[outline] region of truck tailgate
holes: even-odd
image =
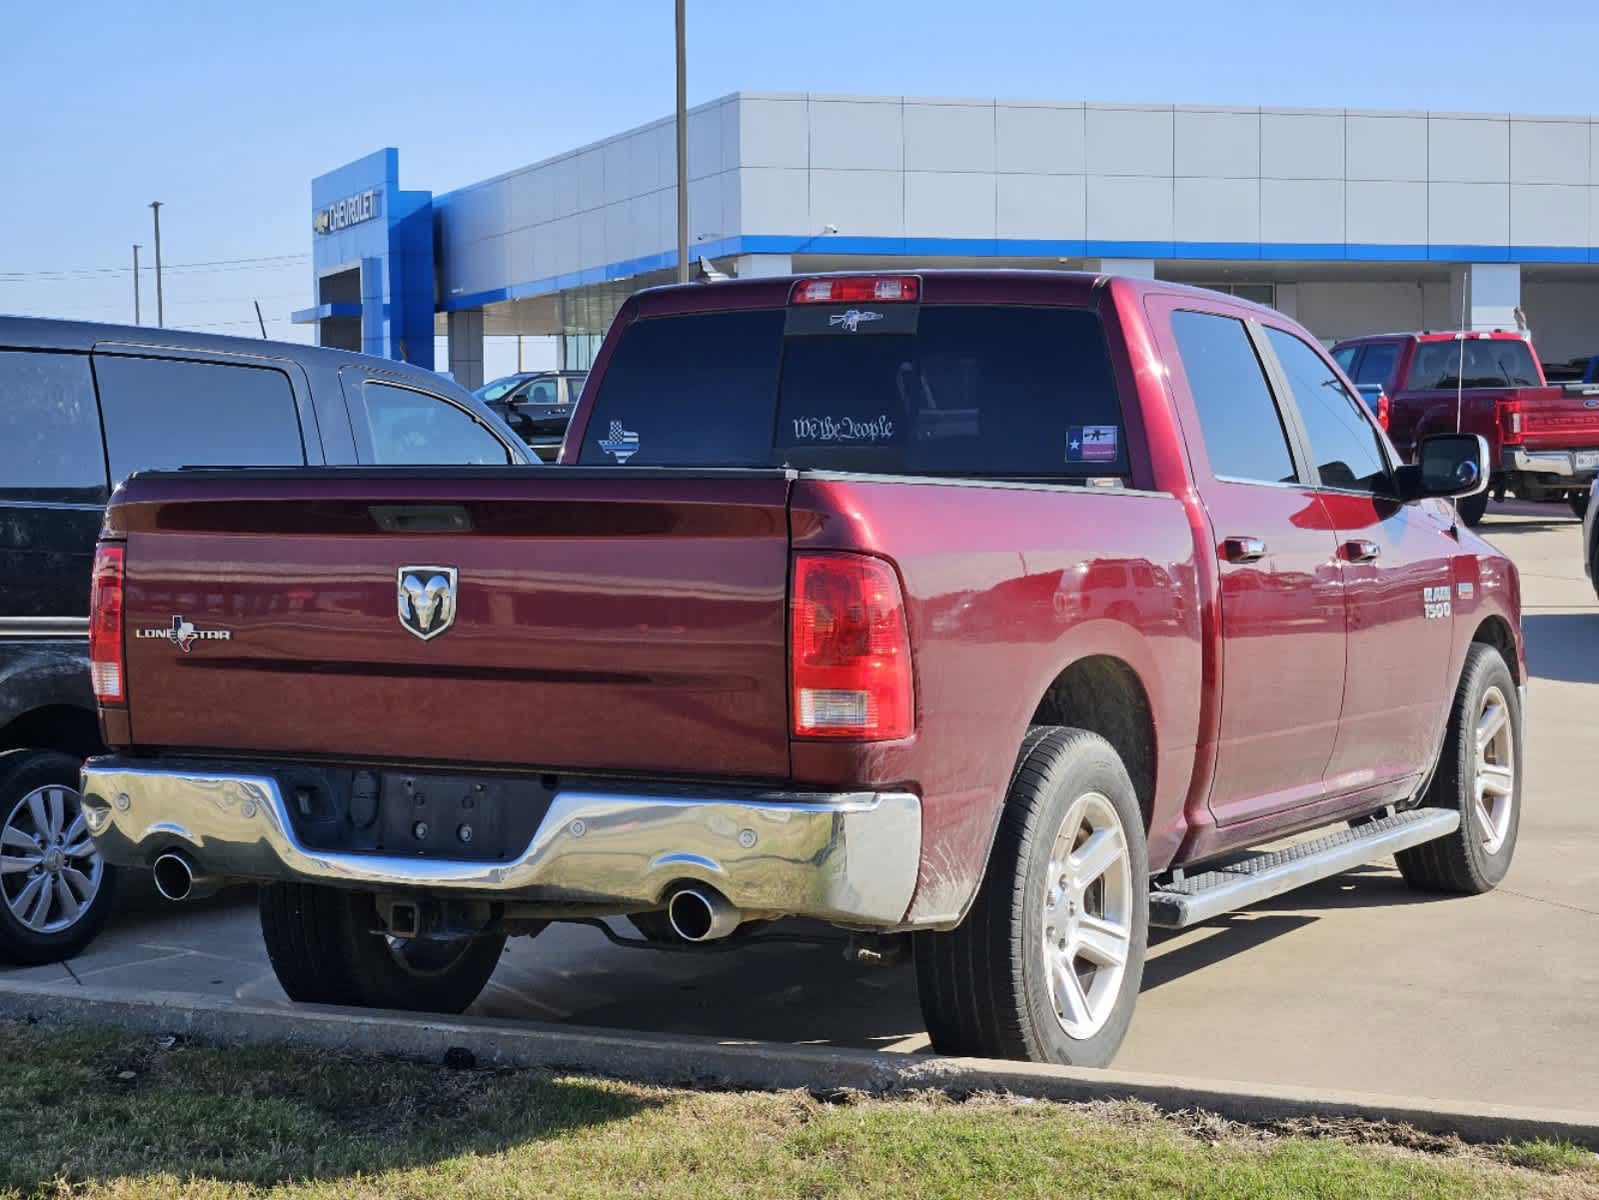
[[[777,779],[788,775],[786,670],[787,480],[781,471],[411,469],[403,470],[210,471],[135,477],[108,513],[108,530],[126,534],[126,654],[132,738],[140,746],[533,767]],[[436,585],[455,571],[453,623]]]
[[[1599,384],[1573,384],[1564,387],[1556,386],[1532,389],[1521,389],[1511,393],[1520,413],[1521,444],[1530,450],[1556,449],[1599,448]]]

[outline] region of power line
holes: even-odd
[[[198,271],[209,268],[240,268],[252,265],[264,267],[273,264],[287,266],[307,261],[312,257],[309,253],[237,258],[164,265],[163,271]],[[0,272],[0,281],[20,281],[54,279],[92,278],[100,276],[130,275],[134,268],[125,267],[74,268],[29,272]],[[141,267],[141,271],[151,271],[152,267]]]

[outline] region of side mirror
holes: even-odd
[[[1398,473],[1401,499],[1414,500],[1428,497],[1463,498],[1477,495],[1489,487],[1491,469],[1487,442],[1480,434],[1446,433],[1427,436],[1418,444],[1415,463],[1401,468]]]

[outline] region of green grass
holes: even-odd
[[[468,1070],[261,1046],[226,1048],[181,1044],[164,1050],[150,1037],[0,1023],[0,1197],[324,1196],[379,1197],[739,1197],[965,1198],[1011,1196],[1313,1198],[1586,1196],[1599,1194],[1599,1163],[1584,1150],[1551,1142],[1480,1148],[1368,1126],[1319,1137],[1254,1129],[1194,1114],[1167,1119],[1140,1105],[1075,1106],[979,1098],[960,1103],[941,1097],[825,1103],[804,1094],[704,1093],[510,1070]]]

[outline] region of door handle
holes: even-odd
[[[1375,542],[1363,539],[1354,539],[1344,543],[1343,548],[1344,556],[1348,561],[1356,563],[1371,562],[1377,560],[1380,554],[1380,546]]]
[[[1263,558],[1267,552],[1266,544],[1262,539],[1255,537],[1227,537],[1222,544],[1222,555],[1228,561],[1234,563],[1252,562]]]

